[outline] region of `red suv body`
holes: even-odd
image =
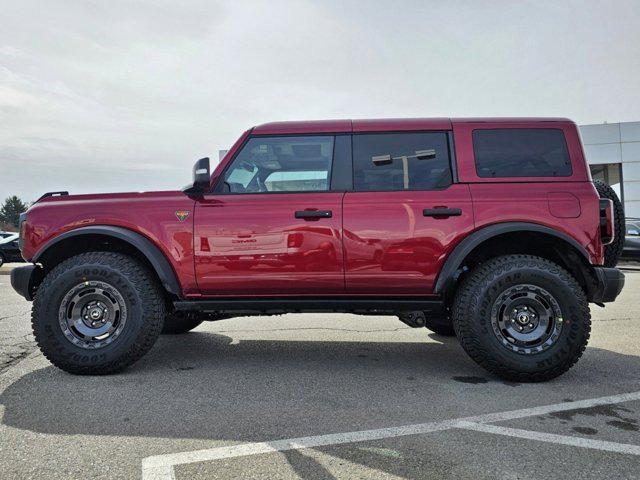
[[[194,186],[183,191],[83,195],[49,194],[31,206],[20,226],[23,258],[34,264],[14,271],[12,284],[27,300],[40,296],[46,276],[71,257],[90,252],[114,252],[137,260],[162,287],[162,296],[173,317],[215,319],[239,315],[313,311],[343,311],[359,313],[396,313],[411,326],[451,325],[457,289],[473,270],[500,256],[526,255],[552,262],[570,274],[590,302],[614,301],[625,280],[617,270],[603,267],[605,244],[611,242],[614,229],[611,200],[602,201],[591,179],[576,125],[569,120],[548,118],[440,119],[347,120],[267,123],[248,130],[238,140],[210,176],[206,161],[194,166]],[[531,296],[540,310],[554,303]],[[407,312],[426,312],[425,316],[408,316]]]

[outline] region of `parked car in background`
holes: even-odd
[[[19,235],[17,233],[9,232],[2,232],[9,234],[6,236],[2,235],[0,239],[0,266],[7,262],[25,262],[21,255],[18,239]]]
[[[622,254],[622,258],[629,259],[640,260],[640,218],[626,218],[626,235]]]

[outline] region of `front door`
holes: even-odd
[[[201,293],[208,296],[250,296],[254,295],[337,294],[344,292],[344,277],[342,247],[342,192],[332,192],[330,188],[334,146],[334,136],[251,137],[226,170],[216,191],[197,202],[195,218],[195,262],[196,276]]]
[[[412,295],[432,293],[438,273],[448,254],[459,240],[473,229],[473,212],[468,185],[454,183],[447,132],[427,132],[358,134],[353,136],[354,191],[346,194],[343,202],[346,293],[356,294],[377,294]]]

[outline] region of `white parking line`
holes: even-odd
[[[173,479],[173,466],[178,465],[246,456],[331,445],[334,445],[427,433],[455,428],[456,424],[454,420],[379,429],[313,436],[265,442],[248,443],[196,451],[154,456],[143,459],[142,466],[143,480],[164,480]]]
[[[396,427],[304,437],[264,442],[248,443],[208,449],[147,457],[142,462],[142,480],[171,480],[175,478],[173,467],[179,465],[230,458],[324,446],[375,440],[428,433],[458,428],[532,439],[546,442],[632,454],[636,455],[640,454],[640,447],[631,445],[537,432],[487,425],[486,423],[504,421],[559,412],[640,400],[640,391],[623,394],[510,411],[486,414],[455,419]]]
[[[480,423],[470,422],[459,422],[458,428],[488,433],[539,441],[543,442],[594,449],[607,451],[625,454],[640,455],[640,446],[636,445],[619,443],[579,437],[560,435],[542,432],[525,430]]]

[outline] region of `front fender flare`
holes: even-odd
[[[51,240],[36,254],[32,260],[33,263],[38,263],[52,247],[70,238],[85,235],[99,235],[111,237],[124,241],[128,243],[142,253],[149,262],[153,268],[165,289],[169,292],[179,297],[182,297],[182,290],[176,274],[171,265],[163,253],[152,241],[140,234],[126,228],[107,225],[96,225],[94,226],[83,227],[68,231],[55,237]]]

